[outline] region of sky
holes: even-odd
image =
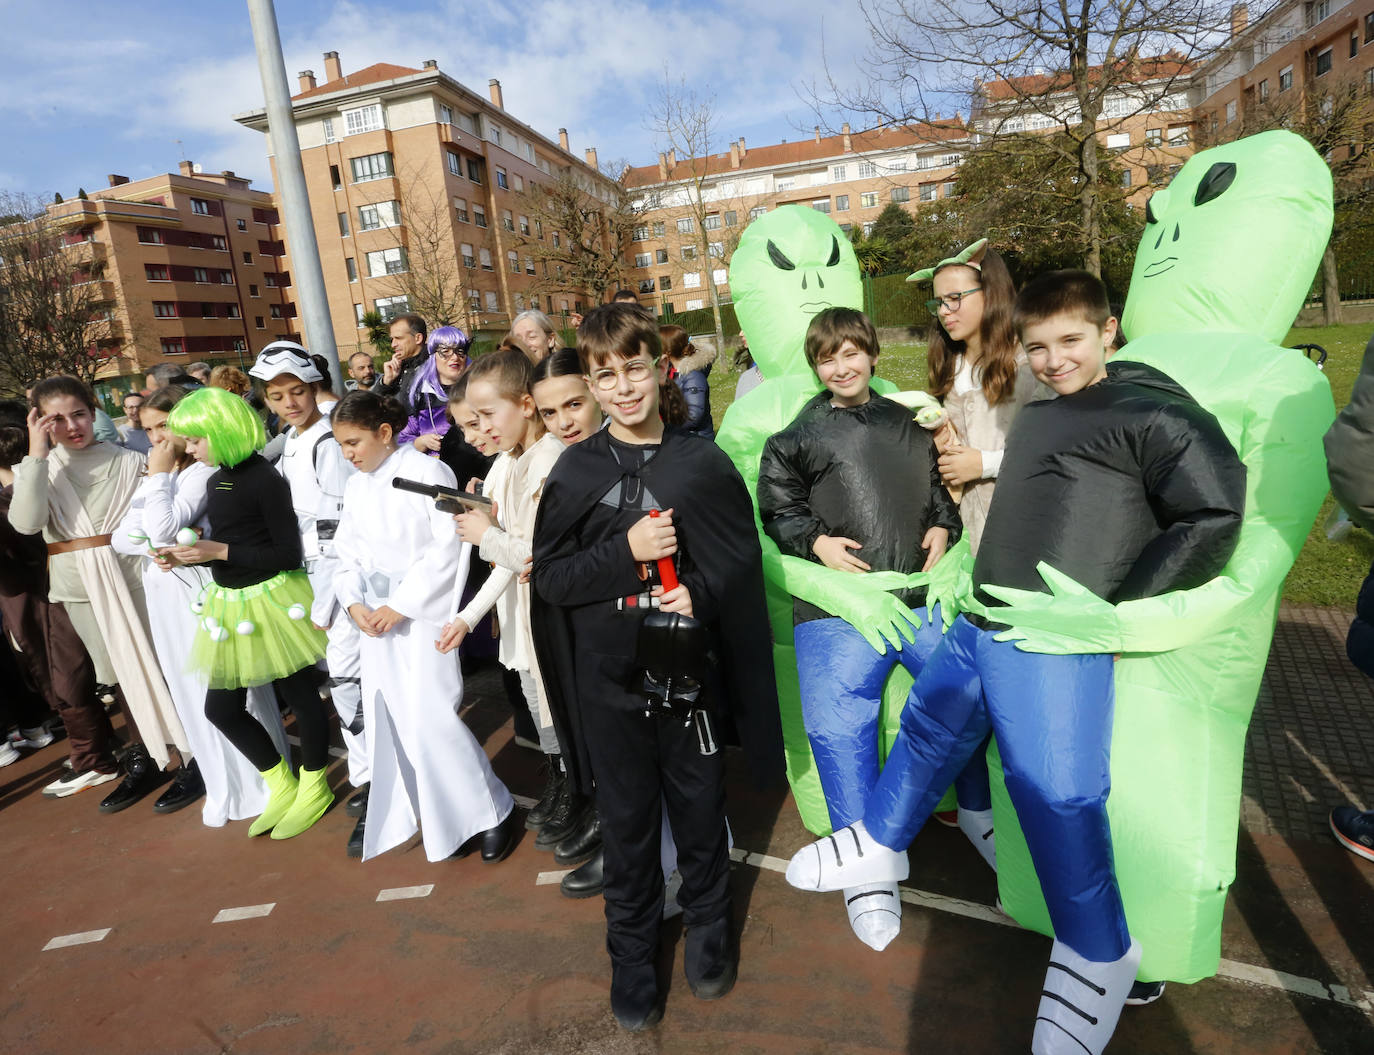
[[[323,52],[338,50],[345,74],[382,61],[416,68],[434,58],[443,72],[483,95],[490,77],[502,81],[506,110],[556,142],[558,128],[566,126],[575,155],[594,145],[601,161],[650,164],[660,148],[648,118],[666,76],[713,100],[721,145],[743,136],[753,146],[805,137],[819,120],[807,100],[807,85],[830,69],[852,78],[869,40],[856,0],[701,0],[669,3],[646,0],[465,0],[276,0],[289,86],[308,68],[323,82]],[[48,196],[104,188],[109,172],[137,178],[174,170],[184,157],[211,171],[230,169],[266,190],[270,176],[263,135],[235,124],[233,115],[264,106],[246,3],[241,0],[147,0],[118,6],[79,0],[0,0],[0,20],[14,46],[0,66],[0,132],[10,149],[0,153],[0,190]],[[847,115],[829,114],[832,127]]]

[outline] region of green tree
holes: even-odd
[[[391,353],[389,325],[381,313],[374,310],[365,313],[361,319],[361,325],[366,331],[368,341],[378,354],[390,357]]]
[[[872,276],[884,274],[891,270],[893,253],[891,245],[883,238],[875,234],[865,235],[858,225],[850,230],[850,240],[860,267],[865,274]]]

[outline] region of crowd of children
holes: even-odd
[[[1106,362],[1117,330],[1099,280],[1080,272],[1053,272],[1016,293],[1003,261],[983,240],[911,278],[933,285],[929,388],[944,413],[929,421],[875,389],[878,335],[862,311],[830,306],[811,319],[803,350],[815,396],[763,448],[754,495],[712,437],[706,357],[634,304],[592,309],[567,350],[543,317],[521,316],[510,347],[469,360],[466,334],[407,315],[393,324],[393,356],[376,379],[369,363],[351,369],[357,388],[336,402],[316,361],[297,343],[270,344],[249,371],[284,434],[269,462],[262,414],[227,389],[159,386],[138,407],[147,456],[93,439],[94,397],[78,380],[52,377],[34,387],[31,408],[0,406],[0,542],[7,572],[0,609],[33,681],[67,723],[72,768],[47,791],[60,796],[116,779],[115,739],[95,685],[124,713],[123,783],[100,804],[107,812],[132,806],[178,764],[155,809],[170,812],[202,797],[206,825],[251,819],[247,833],[286,840],[307,831],[335,800],[326,778],[331,699],[346,749],[356,826],[347,851],[366,860],[420,835],[429,861],[475,853],[494,864],[516,845],[515,801],[460,716],[464,655],[496,652],[516,714],[516,738],[545,756],[546,786],[522,822],[569,872],[565,894],[605,897],[613,1014],[625,1029],[645,1029],[663,1014],[657,939],[664,916],[683,913],[688,987],[700,999],[725,996],[737,975],[722,746],[739,742],[760,781],[782,777],[782,738],[758,524],[783,556],[895,584],[896,648],[823,605],[797,597],[793,614],[801,709],[834,834],[798,852],[786,874],[800,888],[843,891],[853,931],[876,950],[897,937],[907,846],[953,784],[958,825],[996,868],[985,746],[994,735],[1058,934],[1035,1032],[1034,1051],[1102,1051],[1131,990],[1139,957],[1117,895],[1105,808],[1112,713],[1112,656],[1039,656],[998,640],[997,588],[1039,589],[1043,561],[1113,602],[1199,585],[1218,572],[1234,546],[1245,497],[1245,470],[1213,418],[1159,370]],[[885,764],[879,720],[884,683],[898,664],[915,678]],[[954,609],[931,575],[970,555],[971,585]],[[282,724],[283,703],[300,741],[297,767]],[[31,709],[18,717],[22,739],[41,735]]]

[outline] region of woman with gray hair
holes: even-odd
[[[563,345],[558,333],[549,317],[537,309],[530,309],[517,314],[513,321],[511,334],[531,361],[536,364]]]

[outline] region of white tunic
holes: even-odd
[[[206,566],[184,566],[163,572],[149,554],[149,548],[174,544],[176,532],[186,526],[196,527],[202,538],[209,536],[205,513],[207,484],[215,469],[197,462],[178,472],[154,474],[140,482],[129,510],[114,533],[112,548],[120,554],[143,559],[143,580],[154,645],[164,676],[206,788],[202,817],[206,826],[219,827],[229,821],[255,817],[265,809],[268,795],[260,773],[205,717],[206,686],[203,678],[185,668],[196,629],[196,618],[190,607],[211,577]],[[283,757],[290,757],[280,713],[270,686],[249,689],[248,710],[262,723]]]
[[[364,861],[408,840],[420,827],[428,860],[448,858],[465,840],[500,823],[514,807],[510,793],[495,775],[482,748],[456,713],[462,694],[462,677],[457,654],[441,655],[434,646],[447,619],[455,581],[466,576],[471,549],[456,537],[452,519],[422,496],[394,489],[391,482],[396,476],[454,488],[456,481],[448,466],[407,446],[392,453],[374,472],[358,474],[348,482],[336,547],[340,564],[335,586],[343,609],[360,602],[373,610],[386,604],[406,618],[383,637],[362,636],[361,665],[364,718],[369,733],[372,773],[363,853]]]

